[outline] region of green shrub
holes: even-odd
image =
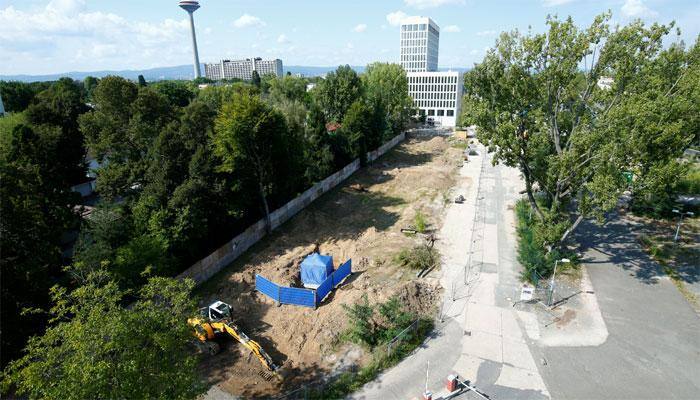
[[[394,261],[401,266],[406,267],[410,269],[421,270],[436,266],[439,259],[439,254],[436,249],[424,245],[420,245],[410,249],[403,248],[394,258]]]
[[[545,221],[539,221],[532,216],[530,204],[524,198],[516,202],[517,231],[518,241],[517,258],[523,269],[522,278],[532,283],[537,279],[547,277],[551,275],[554,267],[555,261],[562,258],[568,258],[572,260],[570,266],[577,264],[577,256],[570,252],[564,252],[558,249],[553,249],[547,253],[546,245],[562,235],[567,226],[566,221],[553,221],[545,216]]]
[[[679,181],[676,188],[678,193],[685,194],[700,194],[700,168],[696,165],[688,170],[688,171]]]
[[[349,394],[358,390],[377,377],[380,372],[395,365],[418,347],[433,329],[433,324],[431,320],[427,319],[420,319],[416,330],[407,333],[407,336],[393,348],[391,354],[387,354],[386,350],[378,351],[374,352],[372,358],[367,365],[361,368],[356,372],[345,372],[336,377],[332,382],[321,389],[313,390],[308,393],[310,399],[335,399],[344,398]]]
[[[357,343],[362,343],[372,348],[376,344],[378,339],[377,330],[377,325],[373,320],[374,309],[369,303],[367,295],[364,294],[360,302],[356,303],[351,306],[343,305],[345,311],[350,325],[346,334],[350,341]]]
[[[427,226],[427,222],[426,215],[424,214],[420,211],[418,211],[415,216],[414,219],[414,224],[417,232],[421,233],[425,232]]]

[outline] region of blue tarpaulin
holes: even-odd
[[[333,272],[333,263],[332,256],[313,253],[305,258],[301,265],[301,281],[305,287],[315,289],[329,277]]]

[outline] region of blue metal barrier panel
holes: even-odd
[[[278,302],[281,300],[278,298],[279,290],[279,286],[265,278],[260,275],[256,274],[255,279],[256,289],[262,293],[270,297],[274,300]]]
[[[316,306],[315,301],[315,295],[313,290],[307,289],[294,288],[286,287],[279,287],[280,298],[279,301],[285,304],[292,304],[315,308],[314,307]]]
[[[333,288],[333,273],[324,282],[320,284],[316,291],[316,298],[317,304],[320,304],[323,300],[330,292]]]
[[[332,274],[333,282],[333,287],[338,286],[346,277],[350,275],[352,271],[351,268],[352,260],[350,259],[343,264]]]

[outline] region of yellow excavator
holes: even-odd
[[[232,337],[249,349],[260,361],[265,368],[274,373],[280,368],[274,364],[271,358],[256,341],[252,340],[234,324],[232,316],[232,310],[231,306],[221,301],[217,301],[206,307],[200,309],[200,316],[195,318],[191,318],[187,321],[194,329],[194,333],[197,338],[196,345],[202,351],[212,355],[217,354],[220,350],[220,346],[215,340],[217,336],[224,335],[228,335]]]

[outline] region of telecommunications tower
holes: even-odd
[[[193,17],[193,13],[200,7],[198,1],[190,0],[183,0],[179,2],[179,6],[187,12],[189,16],[193,48],[194,58],[194,75],[195,79],[201,77],[200,63],[199,61],[197,45],[194,23]]]

